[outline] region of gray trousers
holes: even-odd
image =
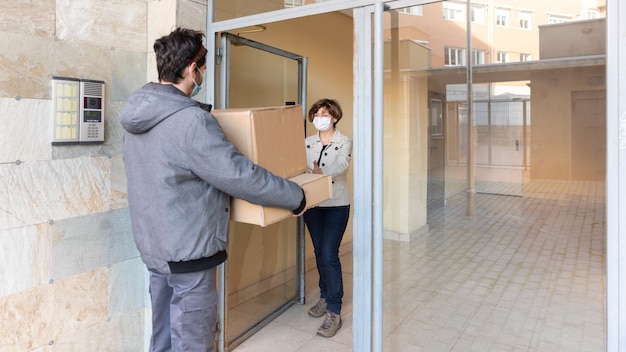
[[[216,288],[216,267],[208,270],[196,272],[175,274],[162,274],[150,270],[150,294],[152,306],[152,333],[149,352],[182,352],[186,351],[201,352],[215,352],[216,317],[218,298]]]

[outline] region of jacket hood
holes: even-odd
[[[181,110],[191,106],[197,106],[197,103],[174,86],[170,84],[148,83],[131,95],[126,106],[120,113],[120,122],[123,128],[128,132],[134,134],[140,134],[145,133],[173,114]]]

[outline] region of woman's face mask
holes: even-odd
[[[328,115],[323,115],[325,116],[315,116],[313,120],[313,123],[317,130],[321,131],[325,131],[329,130],[332,126],[332,117]]]

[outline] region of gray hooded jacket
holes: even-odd
[[[125,131],[124,135],[123,152],[127,178],[130,215],[135,243],[148,269],[167,274],[173,272],[188,272],[207,269],[223,262],[226,258],[231,196],[243,199],[255,204],[290,209],[297,213],[305,206],[304,192],[299,185],[272,174],[241,154],[226,138],[225,134],[213,115],[199,107],[198,103],[172,85],[149,83],[131,95],[126,106],[120,113],[120,121]]]

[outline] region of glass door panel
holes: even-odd
[[[303,241],[304,231],[299,219],[291,218],[266,227],[231,222],[229,235],[228,258],[224,266],[224,286],[225,315],[223,325],[225,346],[230,350],[262,327],[295,302],[302,302],[303,281],[302,260],[304,253]],[[251,108],[302,104],[305,93],[306,59],[298,55],[227,33],[223,33],[221,42],[223,55],[220,65],[220,105],[216,108]]]
[[[514,0],[497,3],[446,1],[422,5],[419,10],[391,9],[385,17],[384,211],[383,296],[384,351],[473,350],[509,350],[520,344],[532,348],[575,349],[589,337],[600,351],[605,348],[606,246],[605,201],[606,155],[606,76],[603,20],[575,9],[596,6],[595,2],[577,1],[535,3],[527,9],[516,9]],[[433,209],[424,220],[424,203],[431,204],[436,164],[436,138],[444,138],[444,207]],[[533,327],[555,325],[558,329],[519,329],[511,319],[512,314]],[[570,290],[572,278],[580,278],[581,293]],[[535,282],[523,281],[530,273],[539,279]],[[444,106],[439,129],[439,100]],[[426,59],[420,62],[422,49],[426,49]],[[553,14],[578,14],[565,18]],[[471,72],[467,73],[468,61],[472,63]]]

